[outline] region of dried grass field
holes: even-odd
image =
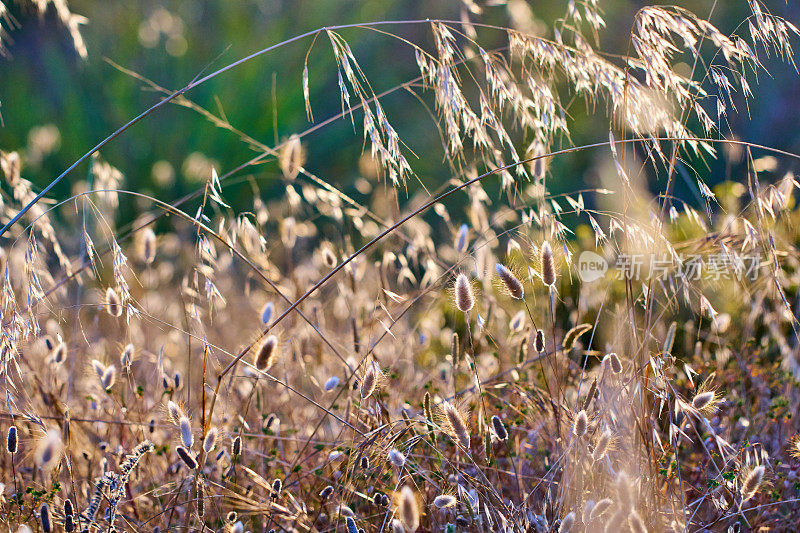
[[[134,69],[114,64],[131,85],[149,90],[151,106],[54,176],[41,171],[41,162],[71,130],[56,119],[1,151],[0,428],[6,443],[0,454],[0,522],[4,531],[447,532],[795,531],[800,520],[800,346],[800,210],[797,205],[797,154],[731,133],[728,116],[747,113],[776,68],[796,76],[793,51],[800,31],[758,0],[734,1],[745,15],[733,31],[718,30],[711,17],[678,6],[642,5],[628,22],[627,54],[603,51],[607,23],[601,0],[558,2],[562,15],[537,33],[520,29],[520,2],[497,2],[511,17],[501,26],[491,4],[464,0],[461,19],[383,20],[318,28],[280,42],[262,41],[252,55],[214,64],[180,89],[166,89]],[[224,81],[229,72],[279,56],[292,47],[300,47],[306,61],[290,65],[308,127],[270,143],[239,128],[222,109],[194,101],[197,88]],[[164,188],[156,194],[103,154],[136,127],[175,107],[198,116],[209,130],[227,132],[248,148],[251,157],[227,169],[195,150],[180,155],[191,189],[170,194],[175,171],[167,162],[149,162]],[[93,25],[60,0],[18,4],[50,15],[78,58],[93,55],[84,38]],[[325,142],[357,148],[354,167],[336,176],[315,160],[313,147],[336,124],[347,126]],[[433,141],[422,145],[402,132],[403,114],[382,104],[400,93],[426,114]],[[365,70],[348,39],[363,33],[394,43],[397,55]],[[341,110],[321,117],[309,63],[320,55],[334,77],[324,96]],[[405,83],[373,89],[372,76],[402,64],[415,72]],[[0,2],[0,41],[9,46],[19,24]],[[566,176],[559,162],[591,157],[592,175]],[[587,144],[572,142],[587,122],[605,133]],[[415,171],[425,161],[439,169],[442,180]],[[1,111],[11,121],[16,102],[5,99]]]

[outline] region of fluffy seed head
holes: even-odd
[[[572,531],[575,524],[575,512],[570,512],[563,518],[559,528],[559,533],[568,533]]]
[[[585,410],[580,410],[575,419],[573,425],[573,433],[576,437],[580,438],[584,436],[587,430],[588,426],[588,419],[587,414]]]
[[[148,227],[143,230],[139,242],[139,252],[140,258],[145,264],[149,264],[153,263],[156,253],[157,244],[156,241],[156,236],[152,229]]]
[[[630,528],[633,533],[647,533],[647,528],[643,520],[639,514],[635,510],[631,510],[630,514],[628,517],[628,521],[630,525]]]
[[[606,455],[608,451],[611,446],[613,439],[613,435],[610,430],[607,429],[602,432],[596,444],[592,453],[592,458],[595,462],[599,461]]]
[[[353,517],[348,516],[347,518],[346,516],[346,526],[348,533],[359,533],[359,532],[358,528]]]
[[[74,514],[74,507],[70,499],[66,499],[64,502],[63,511],[64,509],[64,515],[66,516],[70,516]]]
[[[263,325],[269,324],[272,318],[274,311],[274,304],[271,302],[267,302],[264,306],[261,312],[261,321]]]
[[[52,355],[52,361],[57,364],[63,363],[65,361],[67,354],[67,348],[65,342],[60,342],[53,348]]]
[[[276,335],[268,335],[258,346],[256,350],[255,363],[256,368],[264,372],[268,371],[273,365],[277,357],[277,345],[278,343]]]
[[[215,448],[218,434],[218,431],[216,427],[211,427],[207,433],[203,441],[203,448],[206,454],[210,453]]]
[[[469,450],[470,446],[470,436],[468,427],[463,417],[457,408],[447,401],[442,404],[442,410],[446,424],[447,431],[464,449]]]
[[[52,525],[50,513],[47,503],[42,503],[40,510],[40,518],[42,529],[45,533],[50,533],[52,530]]]
[[[499,263],[494,266],[500,280],[503,284],[511,297],[517,299],[522,299],[524,295],[524,287],[517,277],[505,266]]]
[[[181,440],[186,448],[191,448],[193,444],[193,434],[190,422],[187,416],[182,416],[179,420],[178,425],[180,430]]]
[[[122,312],[122,308],[121,301],[118,294],[112,287],[108,287],[106,291],[106,309],[108,313],[112,316],[117,317],[121,316]]]
[[[7,437],[7,444],[6,448],[8,453],[16,453],[18,445],[18,432],[16,426],[13,425],[9,427]]]
[[[633,505],[634,495],[634,488],[632,482],[628,476],[624,471],[619,472],[615,481],[616,489],[620,510],[630,509]]]
[[[279,156],[279,165],[284,175],[287,179],[292,180],[297,176],[301,169],[305,158],[305,153],[299,136],[295,134],[290,137],[284,144]]]
[[[459,339],[458,334],[454,332],[451,339],[451,359],[453,364],[457,366],[460,362],[460,354]]]
[[[508,439],[508,433],[505,426],[499,416],[493,415],[491,419],[492,426],[495,434],[500,440],[504,441]]]
[[[420,514],[416,497],[412,489],[407,484],[400,490],[397,502],[397,516],[407,531],[415,531],[419,528]]]
[[[205,500],[203,484],[199,479],[195,484],[196,508],[197,513],[198,517],[202,519],[204,517],[205,505]]]
[[[448,508],[453,506],[457,503],[457,499],[453,495],[447,494],[442,494],[435,497],[433,502],[436,507],[440,509]]]
[[[553,286],[556,280],[556,272],[553,258],[553,254],[549,242],[544,241],[540,250],[541,276],[543,283],[548,286]]]
[[[716,395],[714,391],[708,391],[696,395],[692,401],[692,407],[698,410],[698,411],[702,411],[706,409],[715,401]]]
[[[116,381],[116,369],[115,365],[109,365],[105,370],[103,374],[100,379],[103,389],[107,390],[112,388]]]
[[[425,417],[430,424],[433,424],[434,420],[433,419],[433,415],[431,405],[431,400],[430,393],[426,390],[423,401],[423,409]]]
[[[44,437],[38,443],[35,457],[36,459],[36,464],[46,470],[48,470],[57,464],[61,454],[63,447],[60,430],[53,428],[47,431]]]
[[[763,465],[759,465],[754,468],[746,475],[742,484],[741,492],[743,501],[746,501],[752,498],[758,491],[763,481],[765,471],[765,467]]]
[[[338,377],[337,376],[333,376],[328,379],[324,385],[324,389],[327,393],[333,390],[337,387],[339,386],[340,381]]]
[[[367,399],[374,393],[383,374],[377,363],[373,361],[368,367],[361,382],[360,394],[362,399]]]
[[[536,351],[540,353],[544,352],[544,331],[540,329],[536,331],[535,346]]]
[[[594,521],[595,520],[602,516],[605,512],[609,510],[613,503],[613,501],[609,498],[604,498],[595,503],[590,514],[590,520]]]
[[[190,451],[182,446],[177,446],[176,451],[179,457],[185,464],[190,470],[194,470],[198,468],[198,464],[197,461],[190,452]]]
[[[622,365],[620,360],[616,353],[610,353],[605,355],[603,359],[602,364],[611,370],[615,374],[621,373],[622,369]]]
[[[388,459],[395,467],[400,468],[404,466],[406,459],[405,455],[397,449],[391,449],[388,454]]]
[[[183,413],[181,409],[176,402],[170,400],[167,405],[168,413],[171,419],[175,424],[179,423],[180,419],[184,417]]]
[[[242,450],[242,446],[241,437],[237,435],[232,441],[231,454],[234,457],[239,456]]]
[[[524,310],[520,310],[513,316],[509,323],[509,329],[513,332],[518,332],[522,331],[525,325],[525,321],[526,315]]]
[[[120,364],[123,371],[126,372],[129,370],[133,360],[135,351],[133,344],[128,343],[125,347],[122,352],[120,358]]]
[[[321,255],[323,264],[328,268],[332,268],[336,266],[338,261],[335,254],[331,248],[326,246],[321,249]]]
[[[455,303],[457,308],[464,313],[468,312],[474,307],[474,296],[472,287],[467,276],[462,273],[457,276],[455,287]]]
[[[327,485],[319,494],[320,498],[324,500],[330,497],[334,491],[334,487],[330,485]]]
[[[105,365],[96,359],[93,359],[91,362],[92,367],[96,374],[97,374],[98,378],[102,379],[102,377],[105,372]]]

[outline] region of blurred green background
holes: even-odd
[[[7,57],[0,60],[0,100],[3,123],[0,129],[0,149],[8,151],[54,140],[54,129],[35,129],[45,125],[55,125],[60,139],[55,149],[28,165],[23,175],[41,187],[116,128],[157,101],[160,96],[106,62],[105,57],[167,88],[178,89],[200,73],[213,70],[264,47],[323,26],[383,20],[439,18],[459,20],[465,4],[457,0],[413,1],[362,0],[358,1],[139,1],[133,2],[73,0],[69,9],[89,19],[81,31],[88,47],[88,60],[78,58],[69,36],[51,7],[43,18],[28,7],[12,4],[8,7],[20,26],[11,32]],[[138,124],[101,151],[104,158],[125,173],[124,187],[148,192],[168,201],[197,188],[208,158],[222,174],[255,154],[234,135],[216,128],[191,110],[170,105]],[[236,68],[187,93],[194,102],[215,111],[222,110],[234,126],[269,146],[311,126],[304,109],[301,80],[303,61],[312,39],[303,39]],[[758,86],[753,82],[755,101],[730,116],[730,128],[742,139],[799,152],[800,84],[791,64],[766,60],[772,78],[761,72]],[[408,146],[422,157],[408,160],[427,185],[442,184],[451,177],[449,167],[442,162],[441,142],[429,112],[411,95],[400,90],[382,101],[392,123]],[[358,197],[353,189],[362,145],[361,114],[357,112],[355,132],[349,120],[341,120],[305,138],[308,169]],[[366,28],[341,31],[377,93],[418,76],[412,49],[396,40]],[[309,57],[311,104],[317,122],[341,111],[334,59],[328,39],[320,35]],[[490,2],[478,20],[499,25],[519,24],[520,17],[551,38],[553,23],[566,12],[565,0]],[[624,54],[635,10],[650,2],[602,0],[609,29],[601,34],[600,49]],[[596,154],[584,152],[557,160],[552,167],[557,193],[593,184]],[[704,17],[714,5],[713,22],[725,32],[733,31],[749,12],[744,0],[694,0],[677,3]],[[608,121],[592,115],[582,102],[570,108],[574,145],[607,139]],[[381,27],[432,50],[429,26],[420,24]],[[252,169],[263,188],[278,192],[280,171],[274,162]],[[800,2],[767,1],[772,12],[800,24]],[[225,190],[225,197],[241,209],[251,207],[247,184]],[[479,39],[487,50],[508,44],[502,32],[479,29]],[[84,165],[54,190],[53,197],[64,197],[87,169]],[[713,161],[707,181],[713,183],[726,178],[726,164]],[[123,199],[123,217],[133,214],[131,199]]]

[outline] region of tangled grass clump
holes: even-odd
[[[798,409],[800,261],[795,175],[774,176],[763,158],[780,156],[791,166],[799,156],[722,136],[721,116],[734,111],[736,98],[754,98],[750,83],[763,68],[760,52],[791,59],[796,27],[749,0],[748,35],[725,35],[710,22],[679,7],[647,6],[636,13],[626,58],[596,48],[606,23],[597,1],[569,2],[550,39],[480,22],[473,14],[462,20],[393,21],[323,28],[258,52],[171,92],[137,77],[165,97],[129,125],[173,102],[240,136],[258,155],[223,174],[205,166],[205,187],[182,198],[158,198],[124,188],[125,175],[96,151],[125,131],[127,124],[82,158],[91,169],[74,196],[47,202],[45,196],[75,165],[40,192],[25,176],[26,150],[2,152],[2,264],[0,365],[7,435],[0,520],[10,528],[77,531],[538,531],[620,531],[791,530],[800,519],[800,422],[791,415]],[[362,200],[356,200],[313,171],[300,131],[277,146],[266,146],[190,100],[191,89],[247,61],[307,37],[331,43],[343,111],[330,119],[363,123]],[[411,155],[380,99],[403,87],[434,111],[450,181],[433,185],[414,173]],[[375,93],[342,32],[353,28],[399,39],[419,68],[419,77],[384,93]],[[554,195],[551,160],[590,150],[606,153],[605,185]],[[676,175],[712,156],[744,161],[739,181],[710,186],[698,178],[693,201],[674,196]],[[579,102],[609,126],[609,137],[589,146],[570,146],[570,120]],[[249,209],[239,212],[226,202],[225,189],[246,170],[253,192]],[[129,225],[116,224],[120,195],[133,195],[153,207]],[[427,49],[402,37],[402,27],[429,26],[434,47]],[[486,51],[478,38],[484,32],[507,37],[508,47]],[[264,177],[282,181],[285,195],[267,197],[258,187]],[[308,69],[297,65],[306,107],[312,121]],[[643,184],[649,175],[666,184],[653,196]],[[680,62],[694,63],[691,74],[675,67]]]

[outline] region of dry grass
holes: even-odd
[[[360,204],[309,170],[301,131],[279,146],[267,147],[191,101],[185,92],[225,68],[175,93],[144,81],[257,149],[257,157],[223,174],[203,166],[205,187],[185,198],[168,202],[125,190],[123,174],[94,153],[89,179],[59,203],[42,201],[24,175],[25,150],[2,152],[4,224],[1,364],[7,449],[2,455],[2,519],[9,527],[101,531],[415,531],[686,531],[793,527],[798,522],[798,420],[800,361],[797,313],[799,279],[794,178],[764,172],[766,147],[721,139],[717,119],[762,68],[757,49],[791,59],[795,26],[768,13],[753,0],[748,37],[724,35],[704,19],[675,7],[645,7],[636,14],[628,59],[605,54],[591,45],[605,25],[595,1],[573,2],[551,40],[504,28],[482,26],[478,19],[364,24],[360,31],[380,30],[387,39],[406,24],[429,24],[435,46],[431,51],[402,40],[415,53],[420,76],[402,87],[431,100],[453,178],[434,192],[399,201],[397,191],[416,178],[405,147],[347,43],[334,27],[306,34],[331,42],[343,111],[333,118],[362,123],[368,148],[361,165],[375,174],[359,186],[369,200]],[[577,275],[582,249],[612,260],[640,253],[671,259],[696,255],[709,272],[721,257],[736,271],[748,254],[757,256],[757,276],[681,276],[672,268],[587,281]],[[747,171],[734,193],[714,192],[699,179],[696,205],[671,196],[678,165],[718,153],[724,158],[745,157]],[[550,159],[593,148],[608,152],[607,186],[555,196],[548,189]],[[243,169],[268,161],[284,183],[286,196],[265,199],[254,180],[249,210],[238,213],[226,203],[224,187]],[[567,95],[609,122],[609,142],[570,148]],[[131,226],[115,227],[119,195],[137,195],[153,207]],[[510,41],[507,51],[485,51],[478,42],[479,32],[504,32]],[[666,178],[660,196],[648,199],[641,183],[646,172]],[[483,185],[498,178],[507,196],[493,202]],[[674,71],[677,61],[695,62],[691,77]],[[298,65],[309,115],[308,71]],[[448,197],[466,207],[447,209]]]

